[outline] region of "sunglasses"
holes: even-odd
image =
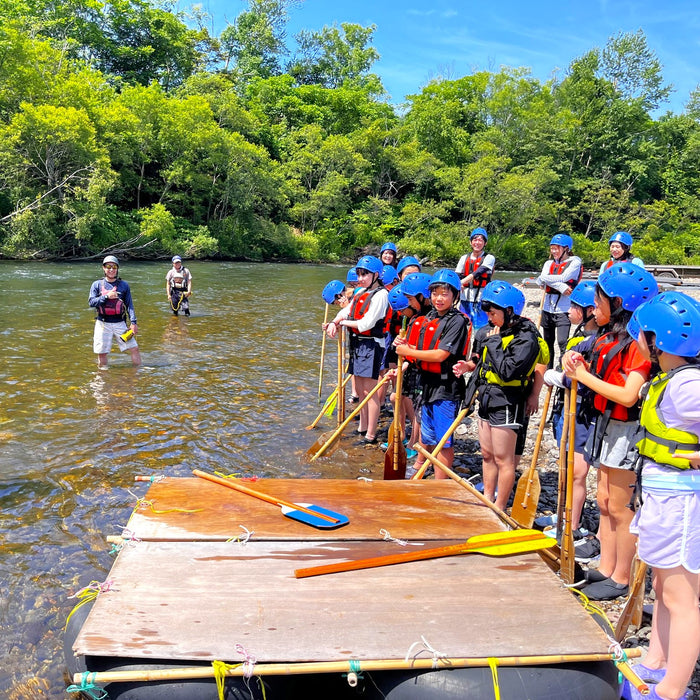
[[[118,266],[113,264],[106,264],[108,265],[104,265],[103,267],[108,270],[114,270],[118,269]]]

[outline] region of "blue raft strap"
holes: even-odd
[[[69,693],[83,693],[93,700],[107,700],[109,697],[107,691],[100,687],[94,685],[93,680],[96,674],[90,672],[86,672],[82,674],[80,685],[74,684],[69,686],[65,691]]]

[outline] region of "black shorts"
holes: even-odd
[[[384,348],[375,338],[369,337],[356,336],[352,344],[352,352],[348,369],[349,373],[358,377],[378,379]]]

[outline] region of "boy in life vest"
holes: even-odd
[[[542,331],[542,336],[547,344],[550,353],[549,368],[554,367],[554,358],[555,338],[560,352],[560,357],[564,354],[571,326],[568,314],[570,303],[569,295],[580,281],[582,276],[582,264],[580,258],[571,254],[573,247],[573,239],[568,234],[558,233],[550,240],[550,250],[551,260],[545,262],[540,275],[536,280],[537,284],[544,289],[543,303],[540,324]]]
[[[183,266],[181,257],[177,255],[172,258],[172,267],[166,275],[166,292],[169,303],[174,315],[178,315],[179,311],[182,310],[186,316],[190,316],[189,301],[192,291],[192,277],[190,271]]]
[[[469,342],[471,329],[469,319],[455,308],[461,287],[459,278],[453,270],[440,269],[432,276],[429,287],[432,310],[413,324],[409,335],[406,339],[396,338],[396,349],[399,357],[409,357],[419,364],[423,404],[421,412],[421,443],[431,451],[441,440],[456,418],[464,392],[464,383],[453,374],[453,365],[464,358]],[[450,468],[454,461],[453,438],[451,434],[437,457]],[[435,478],[447,478],[440,470],[436,470]]]
[[[630,262],[644,268],[644,262],[639,258],[634,256],[631,252],[633,240],[632,236],[628,233],[623,231],[619,231],[610,236],[609,243],[610,259],[601,265],[599,273],[600,274],[617,262]]]
[[[627,324],[636,308],[656,295],[658,287],[652,275],[644,269],[630,263],[618,263],[605,271],[597,280],[594,315],[600,331],[593,337],[590,355],[577,349],[565,353],[562,366],[566,374],[594,392],[593,402],[596,417],[585,447],[585,458],[598,472],[597,500],[600,512],[599,537],[601,552],[597,571],[588,573],[584,592],[591,600],[611,600],[627,594],[631,564],[635,553],[636,537],[628,530],[634,514],[628,507],[633,491],[633,471],[637,456],[635,444],[639,412],[639,391],[649,378],[652,367],[650,360],[644,357],[627,331]]]
[[[89,306],[97,311],[93,337],[93,352],[98,355],[98,366],[105,369],[108,364],[108,356],[112,346],[113,338],[117,339],[118,346],[121,352],[128,350],[134,365],[141,365],[141,356],[135,337],[138,331],[136,317],[129,285],[119,277],[119,261],[114,255],[107,255],[103,261],[104,277],[92,283],[89,295]],[[128,314],[130,325],[127,330],[126,318]]]
[[[363,256],[356,265],[356,270],[361,287],[348,306],[341,310],[334,320],[325,329],[329,337],[335,338],[340,327],[348,327],[352,338],[348,370],[355,379],[355,388],[361,401],[377,383],[384,349],[384,327],[388,304],[388,295],[381,282],[382,262],[374,256]],[[361,444],[372,445],[378,443],[376,435],[380,408],[379,398],[376,392],[365,406],[361,409],[357,433],[362,436]]]
[[[572,513],[572,526],[575,540],[581,540],[586,534],[580,530],[580,520],[586,497],[586,483],[589,466],[584,453],[584,449],[593,419],[592,393],[585,386],[579,386],[577,394],[576,423],[574,445],[574,463]],[[579,283],[570,295],[569,317],[574,330],[565,349],[579,351],[588,359],[591,343],[584,343],[598,332],[598,327],[594,316],[596,282],[587,280]],[[564,401],[564,388],[571,388],[571,380],[561,371],[549,369],[544,374],[544,383],[556,389],[552,420],[555,438],[560,444],[562,434]],[[589,560],[598,554],[599,549],[597,539],[592,546],[591,556],[584,556],[582,551],[577,550],[577,557],[581,554],[580,559]],[[560,449],[567,449],[566,445],[560,445]]]
[[[475,345],[475,351],[480,352],[479,389],[478,430],[483,459],[484,495],[504,510],[509,500],[515,481],[516,450],[526,422],[528,401],[533,392],[535,370],[538,365],[546,365],[548,360],[546,345],[540,336],[534,323],[520,315],[526,302],[523,292],[507,282],[493,280],[483,291],[481,303],[490,325],[479,330],[480,335],[487,327],[481,348]]]
[[[488,240],[488,236],[486,230],[482,228],[475,228],[470,235],[472,253],[461,257],[455,269],[461,280],[460,301],[460,310],[470,318],[474,329],[482,328],[487,322],[487,317],[480,307],[480,296],[483,289],[491,280],[495,266],[495,257],[491,254],[486,254],[484,249]]]
[[[638,554],[641,560],[652,567],[654,589],[656,594],[649,647],[643,663],[633,667],[640,677],[650,683],[651,693],[645,697],[672,700],[693,696],[686,688],[700,653],[700,611],[698,607],[700,587],[700,409],[700,303],[676,290],[660,294],[638,308],[628,326],[629,332],[635,337],[642,357],[659,364],[660,372],[647,387],[640,418],[641,438],[637,445],[642,460],[641,473],[642,504],[630,527],[630,532],[638,534]]]

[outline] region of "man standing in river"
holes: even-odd
[[[115,336],[121,353],[128,349],[134,365],[141,365],[140,352],[135,337],[137,333],[137,323],[129,285],[119,277],[119,261],[114,255],[107,255],[103,261],[104,277],[92,283],[89,298],[89,306],[97,311],[94,330],[93,343],[94,352],[98,355],[98,367],[107,368],[108,358]],[[131,327],[127,328],[126,319],[128,313]]]

